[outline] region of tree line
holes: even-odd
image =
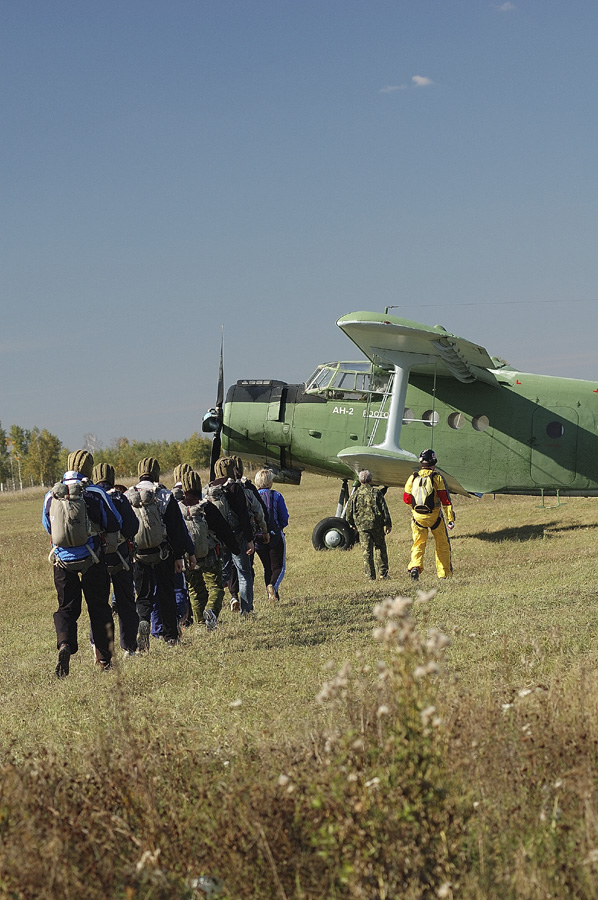
[[[37,485],[47,487],[60,480],[67,466],[67,458],[71,450],[63,445],[59,438],[45,429],[34,428],[30,430],[13,424],[7,432],[0,423],[0,486],[2,490],[21,490],[25,487]],[[82,447],[73,449],[86,449],[92,452],[96,463],[105,462],[114,466],[117,478],[136,477],[138,460],[151,455],[159,460],[162,471],[169,471],[182,462],[188,462],[195,470],[209,465],[211,441],[194,432],[188,439],[179,442],[153,441],[146,442],[132,441],[125,437],[114,439],[109,446],[102,448],[93,434],[86,435]]]

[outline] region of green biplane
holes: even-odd
[[[354,537],[343,517],[351,481],[362,468],[370,469],[378,485],[402,487],[416,466],[421,449],[434,447],[451,493],[480,496],[489,493],[547,496],[598,496],[598,382],[523,373],[480,347],[437,326],[431,327],[383,313],[356,312],[341,317],[336,323],[367,357],[361,361],[323,363],[303,385],[274,380],[240,380],[230,388],[224,403],[221,365],[217,405],[204,417],[203,430],[214,433],[213,458],[223,451],[272,468],[278,480],[298,484],[303,471],[341,478],[342,484],[336,515],[322,520],[314,529],[313,542],[316,549],[350,547]]]

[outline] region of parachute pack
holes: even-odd
[[[192,506],[187,506],[181,502],[179,504],[187,528],[194,542],[194,552],[198,561],[204,559],[214,547],[215,543],[211,538],[204,510],[207,501],[202,501]]]
[[[164,558],[167,552],[163,546],[166,539],[166,530],[158,504],[156,490],[150,489],[138,489],[134,487],[127,490],[126,495],[139,522],[139,527],[134,539],[135,545],[135,558],[147,564],[155,563]]]
[[[252,529],[254,535],[258,533],[262,534],[264,530],[268,530],[268,524],[264,515],[264,511],[262,505],[251,488],[246,487],[244,483],[240,481],[244,491]]]
[[[241,529],[241,524],[236,512],[232,509],[228,499],[228,493],[227,484],[222,485],[209,485],[205,488],[204,493],[205,498],[211,500],[228,523],[233,531],[237,534]]]
[[[89,518],[83,494],[84,486],[79,480],[70,484],[59,482],[54,485],[51,490],[52,497],[49,509],[49,518],[52,542],[54,546],[50,554],[50,560],[69,570],[82,572],[99,560],[93,549],[90,539],[96,531]],[[90,555],[79,559],[68,560],[60,559],[54,552],[55,548],[80,548],[87,547]]]
[[[414,511],[423,514],[428,514],[433,512],[435,507],[435,492],[433,479],[432,475],[421,476],[418,472],[414,472],[414,477],[411,489],[411,504]]]

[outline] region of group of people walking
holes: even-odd
[[[173,491],[161,484],[159,461],[149,456],[138,463],[138,482],[132,489],[115,483],[115,469],[105,462],[94,466],[93,455],[84,449],[69,454],[65,475],[44,497],[42,522],[52,541],[51,559],[59,606],[54,616],[58,654],[56,676],[68,676],[71,656],[78,651],[78,622],[84,597],[89,609],[91,642],[95,660],[101,669],[111,668],[114,636],[111,590],[119,622],[120,645],[126,657],[149,651],[152,621],[159,623],[160,635],[168,647],[180,642],[181,623],[199,622],[212,632],[217,626],[226,584],[231,594],[231,610],[247,618],[253,616],[253,555],[256,550],[263,564],[265,588],[270,601],[277,601],[286,563],[285,527],[288,523],[288,512],[282,494],[272,489],[273,473],[266,468],[257,472],[255,485],[243,475],[243,464],[239,457],[222,457],[215,465],[216,478],[202,490],[200,475],[187,464],[176,467]],[[177,611],[177,595],[186,598]]]
[[[68,456],[68,470],[44,497],[43,524],[52,539],[50,556],[59,605],[54,615],[58,654],[56,676],[68,676],[71,656],[78,651],[78,622],[84,596],[90,616],[90,638],[96,662],[102,670],[111,667],[114,638],[113,602],[119,621],[120,645],[126,657],[149,651],[151,634],[159,634],[168,647],[179,644],[182,626],[195,622],[215,630],[223,606],[225,586],[230,592],[230,610],[244,618],[254,617],[254,554],[262,561],[267,598],[276,603],[286,566],[285,529],[290,518],[283,496],[273,488],[274,473],[265,467],[255,474],[255,484],[244,475],[243,461],[235,455],[216,460],[213,480],[203,488],[199,474],[187,463],[175,467],[172,491],[160,483],[160,463],[153,456],[139,460],[137,484],[129,489],[115,482],[115,469],[108,463],[95,464],[91,452],[79,449]],[[452,574],[451,549],[448,531],[454,527],[455,515],[444,477],[436,471],[437,457],[432,449],[420,453],[420,466],[405,483],[403,499],[411,507],[413,544],[408,569],[412,581],[420,579],[429,531],[434,538],[437,576],[445,579]],[[386,536],[393,527],[383,489],[374,488],[370,471],[362,470],[345,512],[347,523],[358,532],[367,579],[389,578]]]

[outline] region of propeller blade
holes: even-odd
[[[223,406],[224,398],[224,386],[223,363],[223,325],[222,327],[221,342],[219,368],[216,407],[221,410]]]
[[[215,476],[214,468],[216,461],[219,457],[221,452],[221,435],[223,420],[224,384],[223,361],[223,337],[224,327],[222,326],[221,342],[219,366],[216,407],[213,411],[216,415],[217,420],[217,424],[214,432],[210,456],[210,481],[214,480]]]

